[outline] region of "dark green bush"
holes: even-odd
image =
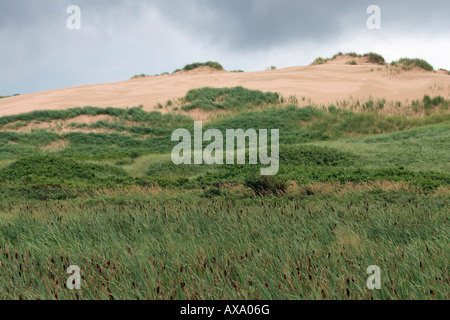
[[[183,69],[183,71],[188,71],[193,70],[200,67],[210,67],[218,70],[222,70],[224,69],[222,65],[220,63],[211,61],[209,61],[205,63],[199,62],[186,65]]]
[[[352,154],[324,147],[306,145],[304,146],[282,146],[280,150],[280,161],[281,165],[293,164],[296,165],[307,165],[330,166],[348,166],[354,164],[357,157]]]
[[[124,171],[116,167],[105,165],[79,163],[73,160],[65,158],[50,156],[34,156],[21,159],[13,163],[8,167],[0,171],[0,181],[13,181],[20,180],[32,183],[47,181],[48,182],[61,182],[69,180],[78,181],[95,182],[116,176],[119,177],[126,175]]]
[[[273,194],[274,195],[285,195],[288,185],[287,181],[278,177],[274,176],[267,176],[253,175],[248,177],[245,182],[245,186],[249,187],[255,191],[258,194],[262,196]]]
[[[380,55],[372,52],[370,53],[364,54],[364,57],[368,59],[366,60],[371,63],[375,63],[380,65],[384,65],[385,63],[385,59]]]

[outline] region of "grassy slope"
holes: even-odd
[[[274,104],[274,96],[243,90],[217,90],[209,88],[190,93],[184,104],[189,106],[196,101],[209,101],[209,108],[227,108],[234,112],[207,124],[205,128],[279,128],[281,136],[281,168],[277,180],[289,181],[287,189],[277,195],[266,192],[264,197],[257,196],[251,188],[244,186],[249,178],[254,178],[258,167],[240,166],[174,166],[170,159],[170,135],[174,128],[183,127],[192,130],[193,120],[184,115],[165,115],[144,112],[139,107],[126,110],[89,108],[0,118],[0,125],[18,128],[33,122],[70,119],[82,114],[114,116],[114,122],[101,121],[86,127],[114,129],[117,133],[104,133],[35,131],[28,133],[0,131],[0,298],[60,298],[106,299],[115,298],[192,299],[196,298],[267,299],[396,299],[401,298],[448,299],[449,281],[446,269],[450,252],[447,221],[449,200],[449,139],[450,126],[447,100],[428,103],[426,118],[388,117],[374,110],[359,114],[332,108],[326,111],[310,107],[280,106],[257,111],[259,103]],[[71,264],[79,265],[85,277],[83,290],[77,293],[68,291],[64,284],[67,278],[65,270]],[[367,266],[380,265],[383,273],[383,291],[370,291],[365,288]],[[42,147],[61,140],[69,141],[64,149],[51,152]]]

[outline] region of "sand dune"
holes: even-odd
[[[350,65],[346,63],[350,58],[341,57],[326,64],[302,67],[293,67],[277,70],[242,73],[234,73],[201,69],[163,76],[139,78],[121,82],[83,86],[47,91],[0,99],[0,116],[22,113],[37,110],[50,110],[89,106],[106,107],[130,107],[143,105],[145,110],[154,110],[157,103],[164,103],[168,100],[182,97],[191,89],[207,86],[216,87],[226,87],[241,86],[251,89],[280,92],[285,98],[295,94],[300,101],[305,96],[305,103],[332,104],[338,100],[353,99],[386,98],[387,100],[404,101],[422,98],[425,94],[450,97],[450,76],[444,72],[428,72],[421,70],[402,71],[398,73],[384,66],[366,63],[361,59],[356,59],[359,65]]]

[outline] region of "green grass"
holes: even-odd
[[[283,299],[447,299],[449,290],[447,270],[449,251],[445,207],[449,203],[441,198],[431,198],[419,195],[372,192],[337,198],[323,199],[311,195],[308,201],[294,201],[282,204],[267,202],[231,202],[224,198],[207,199],[196,196],[184,197],[167,195],[147,196],[142,194],[104,195],[97,198],[66,202],[30,202],[26,207],[18,204],[0,205],[0,251],[1,271],[0,298],[9,299]],[[82,291],[71,291],[64,288],[68,276],[65,271],[69,265],[78,265],[83,272]],[[382,271],[382,291],[369,291],[365,285],[367,279],[366,270],[370,265],[378,265]]]
[[[380,55],[372,52],[360,55],[353,52],[345,53],[340,52],[336,54],[331,58],[323,58],[319,57],[311,64],[316,65],[320,65],[325,63],[331,60],[333,60],[340,56],[347,56],[355,58],[365,58],[367,62],[382,65],[386,64],[385,58]],[[398,60],[391,63],[392,66],[401,66],[403,70],[409,71],[414,67],[418,67],[424,70],[428,71],[432,71],[435,69],[428,62],[422,59],[402,58]],[[357,62],[353,60],[355,63],[350,62],[353,66]]]
[[[402,69],[407,71],[412,69],[413,67],[417,67],[422,69],[426,71],[433,71],[434,69],[432,65],[431,65],[426,61],[425,60],[416,58],[417,59],[404,58],[402,58],[392,63],[395,67],[396,66],[398,65],[402,67]]]
[[[258,90],[249,90],[243,87],[225,88],[213,88],[207,87],[203,88],[190,90],[185,97],[186,104],[181,107],[185,111],[189,111],[195,109],[201,109],[206,111],[219,110],[236,110],[248,108],[254,108],[272,104],[273,105],[278,104],[279,100],[279,94],[277,93],[268,92],[264,93]]]
[[[173,72],[174,73],[176,73],[180,71],[189,71],[202,67],[208,67],[219,70],[224,70],[223,66],[220,63],[212,61],[207,61],[209,62],[198,62],[186,65],[183,69],[178,69]]]
[[[315,65],[320,65],[325,63],[331,60],[333,60],[340,56],[349,56],[355,58],[365,58],[367,62],[368,62],[381,65],[385,65],[385,60],[381,55],[372,52],[368,53],[362,55],[354,53],[355,52],[345,53],[340,52],[336,54],[331,58],[325,58],[325,59],[320,57],[315,60],[312,64]],[[355,63],[356,65],[356,60]]]
[[[131,78],[131,79],[142,78],[148,77],[150,76],[143,73],[141,74],[137,74],[132,77]]]
[[[448,219],[450,173],[450,130],[449,101],[441,97],[426,97],[401,107],[417,109],[421,117],[388,116],[380,112],[388,102],[382,99],[366,102],[362,114],[331,106],[323,107],[285,105],[277,94],[238,88],[203,88],[192,90],[180,101],[185,110],[230,111],[204,124],[204,129],[280,129],[280,170],[275,177],[260,177],[260,165],[173,165],[170,154],[176,143],[171,141],[171,134],[177,127],[193,131],[193,119],[186,113],[147,112],[138,107],[129,109],[78,108],[60,111],[42,111],[0,118],[0,128],[9,127],[12,131],[0,130],[0,298],[7,299],[440,299],[449,299],[448,258],[450,253]],[[35,122],[65,122],[73,129],[95,129],[109,132],[66,132],[35,130],[27,133],[14,131]],[[65,286],[68,265],[80,265],[84,279],[81,291],[69,291]],[[373,264],[382,269],[382,291],[369,291],[365,285],[368,277],[366,270]],[[71,119],[81,115],[110,117],[91,124],[71,124]],[[65,141],[64,148],[51,151],[44,147],[60,141]]]
[[[385,65],[385,59],[380,55],[372,52],[370,53],[365,54],[362,56],[366,58],[368,62],[377,64],[381,65]]]

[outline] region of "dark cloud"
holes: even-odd
[[[447,44],[450,32],[448,17],[450,10],[450,0],[423,1],[383,0],[340,1],[270,0],[60,0],[0,0],[0,94],[22,93],[90,83],[123,80],[137,72],[156,73],[170,71],[192,61],[210,59],[218,60],[230,68],[250,69],[263,68],[273,63],[281,65],[309,63],[314,56],[341,50],[357,51],[361,48],[377,51],[375,44],[386,48],[386,54],[395,55],[388,50],[404,39],[409,39],[408,48],[417,41],[417,50],[427,54],[438,63],[442,63],[445,53],[437,52],[427,44]],[[369,32],[366,27],[366,8],[372,4],[378,4],[382,10],[382,32]],[[71,31],[66,28],[67,7],[73,4],[80,6],[82,11],[82,30]],[[406,55],[400,48],[396,47],[397,52]]]
[[[413,32],[449,30],[448,15],[450,11],[450,1],[411,1],[395,0],[361,1],[347,0],[333,1],[283,0],[278,1],[266,0],[193,0],[189,1],[179,0],[177,1],[164,1],[160,5],[166,15],[170,16],[173,22],[181,27],[189,29],[193,36],[197,36],[214,43],[220,43],[238,49],[269,48],[273,46],[295,41],[326,41],[343,34],[350,28],[365,30],[367,17],[366,11],[367,7],[373,4],[379,5],[382,10],[383,24],[385,28],[391,28],[409,33]]]

